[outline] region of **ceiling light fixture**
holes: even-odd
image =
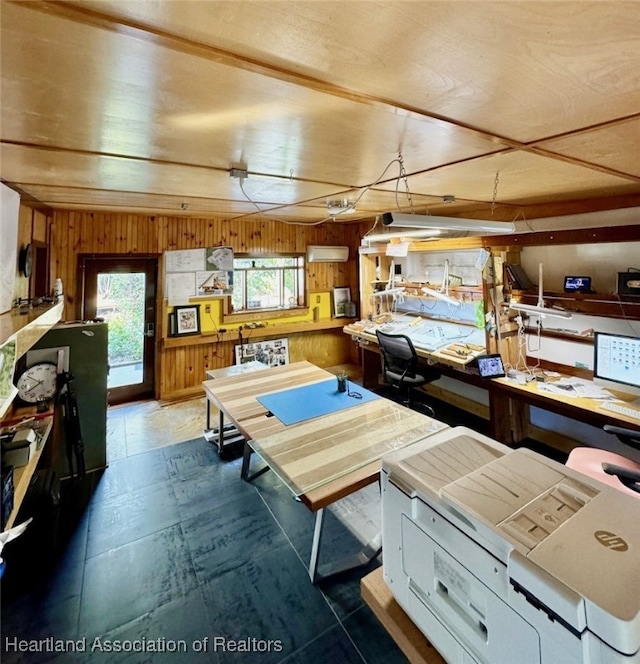
[[[572,313],[566,310],[546,307],[543,297],[543,264],[539,262],[539,274],[538,297],[537,305],[530,305],[525,303],[515,302],[509,302],[509,307],[515,310],[536,315],[556,317],[569,319],[572,318]]]
[[[439,229],[416,229],[403,231],[399,229],[383,233],[373,234],[364,236],[362,241],[375,242],[386,242],[395,239],[403,240],[404,239],[434,239],[442,233]]]
[[[458,300],[447,294],[437,290],[432,289],[428,287],[422,287],[421,290],[426,294],[456,306],[460,306],[462,303]]]
[[[388,212],[382,214],[382,222],[384,226],[395,226],[428,229],[433,229],[457,231],[468,231],[484,233],[512,233],[515,229],[513,222],[502,222],[430,215],[409,214],[400,212]]]

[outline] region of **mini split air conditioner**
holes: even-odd
[[[307,262],[346,262],[349,257],[349,248],[346,246],[332,246],[310,245],[307,248]]]

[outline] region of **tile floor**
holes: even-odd
[[[360,597],[359,579],[368,569],[317,587],[310,583],[307,572],[314,523],[313,516],[269,471],[250,484],[240,480],[240,458],[223,460],[202,436],[205,413],[204,399],[164,407],[152,402],[110,409],[108,419],[110,463],[65,541],[60,556],[49,565],[38,559],[19,577],[22,560],[16,562],[3,577],[1,661],[6,662],[159,662],[324,663],[393,663],[407,661]],[[379,525],[379,497],[375,485],[339,503],[328,515],[322,556],[353,552],[376,531]],[[16,652],[17,638],[39,645],[44,652]],[[147,652],[106,652],[108,644],[126,648],[146,644]],[[149,644],[164,648],[165,652],[149,652]],[[65,652],[50,652],[57,643]],[[185,652],[168,652],[173,646]]]

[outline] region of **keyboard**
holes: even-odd
[[[640,420],[640,408],[635,407],[617,402],[605,401],[600,404],[600,408],[618,414],[624,415],[630,418]]]

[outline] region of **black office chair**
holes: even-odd
[[[440,373],[434,370],[427,373],[423,372],[418,373],[418,357],[414,345],[408,336],[400,334],[388,334],[377,330],[376,333],[382,356],[383,374],[385,382],[398,389],[406,396],[402,404],[412,409],[417,404],[431,416],[434,416],[433,408],[427,404],[421,403],[415,404],[411,397],[412,390],[440,377]]]
[[[600,449],[579,447],[572,450],[565,465],[574,469],[609,485],[640,498],[640,465],[624,456]],[[615,435],[621,442],[636,449],[640,449],[640,431],[610,425],[606,425],[602,428],[608,433]]]

